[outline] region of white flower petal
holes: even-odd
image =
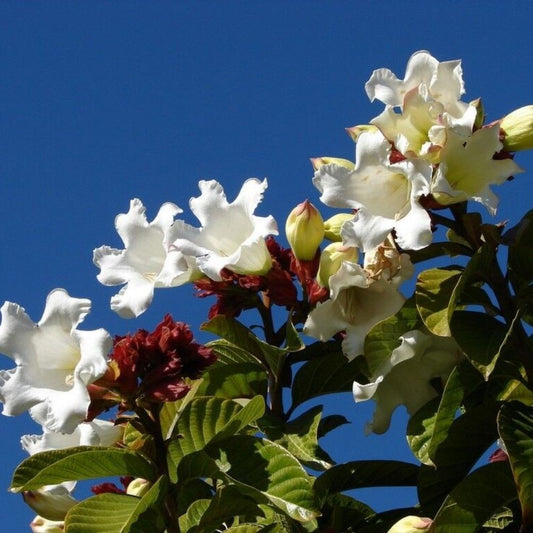
[[[125,246],[122,251],[105,245],[94,250],[93,261],[101,270],[97,277],[100,282],[106,285],[126,284],[119,294],[111,299],[111,307],[123,317],[134,317],[145,311],[152,301],[154,287],[173,287],[191,280],[190,263],[183,258],[183,254],[169,248],[169,236],[174,223],[174,216],[183,210],[171,203],[163,204],[154,220],[149,223],[145,215],[145,208],[139,199],[133,199],[130,203],[130,208],[127,214],[120,214],[116,217],[115,226]]]
[[[423,160],[406,160],[393,164],[389,161],[391,146],[380,131],[364,131],[358,138],[356,149],[356,164],[353,171],[334,163],[319,167],[312,181],[321,193],[321,201],[333,207],[350,207],[358,210],[353,219],[344,223],[341,233],[344,245],[357,247],[365,251],[369,251],[381,244],[390,232],[395,229],[400,232],[403,245],[420,248],[429,244],[430,219],[418,202],[421,196],[429,193],[429,181],[432,171],[432,164]],[[412,231],[414,236],[406,235],[404,230]]]
[[[356,146],[356,163],[353,171],[334,163],[321,166],[315,173],[313,182],[322,194],[320,198],[323,203],[332,207],[342,207],[355,208],[366,207],[373,215],[393,218],[397,212],[403,209],[409,198],[409,190],[408,170],[405,163],[391,165],[389,161],[391,146],[388,140],[378,131],[369,131],[361,134],[358,139]]]
[[[7,302],[1,307],[2,319],[0,326],[0,350],[16,362],[17,368],[0,372],[0,398],[4,404],[3,414],[16,415],[27,409],[46,426],[49,420],[50,427],[62,431],[70,431],[85,418],[89,402],[86,386],[100,377],[106,371],[106,356],[112,345],[111,338],[105,330],[81,331],[74,329],[90,309],[90,300],[71,298],[63,289],[57,289],[49,293],[41,322],[33,324],[21,306]]]
[[[304,332],[323,341],[327,340],[336,333],[344,330],[346,334],[343,344],[343,351],[348,358],[352,359],[362,353],[365,337],[369,330],[378,322],[397,312],[403,304],[405,299],[398,291],[394,284],[381,280],[373,281],[359,264],[344,262],[338,272],[329,278],[331,299],[317,306],[309,315],[304,326]]]
[[[111,309],[123,318],[135,318],[147,310],[153,299],[155,284],[143,278],[132,278],[118,293],[111,298],[110,303]]]
[[[64,533],[65,526],[64,521],[49,520],[37,515],[30,524],[30,526],[32,533]]]
[[[86,418],[90,399],[86,386],[82,379],[74,377],[74,382],[72,387],[66,391],[49,390],[45,401],[38,404],[31,408],[29,412],[32,417],[36,422],[52,431],[67,433],[71,433],[77,426],[81,422]]]
[[[418,51],[412,55],[408,62],[404,79],[400,80],[388,69],[381,69],[375,70],[371,77],[365,85],[365,89],[371,101],[377,99],[390,106],[403,106],[405,94],[414,89],[420,87],[420,92],[426,99],[430,98],[441,103],[455,116],[462,114],[465,104],[458,100],[464,92],[464,84],[462,78],[461,62],[457,60],[439,62],[426,51]]]
[[[395,220],[391,218],[387,218],[373,215],[365,208],[360,208],[353,219],[345,222],[341,230],[342,241],[345,246],[357,247],[364,252],[372,250],[382,243],[395,226]]]
[[[78,502],[63,485],[56,485],[52,487],[29,491],[23,492],[23,497],[26,504],[30,506],[39,516],[44,516],[47,520],[59,521],[63,520],[70,508],[77,504]]]
[[[264,239],[271,234],[278,235],[277,225],[273,217],[257,217],[252,214],[261,200],[267,184],[267,180],[248,179],[243,185],[239,194],[234,202],[228,203],[222,186],[214,180],[198,182],[202,195],[190,200],[191,209],[203,226],[199,229],[182,222],[174,224],[172,231],[172,248],[185,254],[196,257],[198,268],[212,280],[221,280],[220,272],[224,267],[241,274],[265,274],[272,266],[270,255],[267,250]]]
[[[123,434],[123,427],[104,420],[95,419],[90,422],[85,422],[78,425],[71,434],[59,433],[45,429],[42,435],[24,435],[21,439],[21,444],[24,450],[30,455],[44,451],[64,449],[83,445],[96,446],[111,446],[121,439]]]
[[[420,206],[416,200],[412,199],[410,211],[402,218],[397,221],[395,225],[396,237],[396,241],[400,247],[405,250],[419,250],[429,245],[432,241],[433,233],[432,233],[430,216],[426,210]]]
[[[502,149],[502,145],[499,139],[499,125],[479,129],[467,138],[452,129],[448,133],[448,138],[446,144],[441,153],[441,162],[437,170],[431,190],[437,201],[445,205],[466,199],[471,198],[484,204],[494,214],[497,203],[495,196],[488,188],[493,184],[501,184],[513,175],[524,171],[511,159],[493,159],[494,155]]]
[[[376,400],[376,407],[373,419],[367,429],[376,433],[383,433],[388,429],[393,412],[400,405],[404,405],[411,415],[438,394],[431,384],[431,380],[437,378],[444,382],[455,365],[459,362],[461,355],[453,339],[440,337],[416,330],[405,333],[400,339],[401,345],[392,352],[390,360],[386,361],[367,386],[355,382],[353,388],[354,398],[356,402],[372,399]]]

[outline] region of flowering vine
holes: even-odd
[[[254,214],[267,190],[267,180],[246,179],[234,201],[228,202],[222,185],[214,180],[199,182],[200,194],[188,203],[201,226],[195,227],[178,218],[183,212],[175,203],[164,203],[150,223],[138,198],[114,222],[125,248],[98,247],[93,256],[101,284],[122,287],[111,299],[111,308],[124,318],[138,317],[151,305],[155,289],[192,285],[197,298],[214,298],[202,328],[216,338],[203,345],[196,341],[189,326],[167,314],[152,332],[144,329],[113,338],[103,329],[87,331],[77,329],[91,308],[90,300],[71,297],[63,288],[49,293],[41,320],[35,324],[20,305],[7,301],[1,308],[0,349],[16,366],[0,372],[0,397],[5,415],[14,416],[28,410],[43,434],[22,436],[21,443],[30,456],[16,469],[11,486],[38,514],[29,527],[35,532],[56,531],[266,532],[341,531],[405,533],[415,531],[531,531],[533,527],[533,434],[532,283],[533,211],[513,226],[483,223],[479,213],[469,211],[470,201],[482,203],[493,216],[499,202],[492,188],[524,170],[514,161],[515,152],[533,147],[532,107],[521,108],[486,125],[480,100],[467,103],[460,60],[440,62],[425,50],[410,57],[403,80],[387,69],[376,69],[365,86],[369,98],[384,103],[383,111],[367,123],[347,130],[356,144],[354,162],[331,156],[312,157],[313,183],[326,207],[342,210],[327,218],[307,198],[290,211],[284,227],[288,248],[281,243],[275,218]],[[375,410],[366,432],[386,433],[396,409],[404,405],[409,415],[406,434],[414,461],[356,460],[338,464],[322,447],[319,439],[348,421],[338,414],[324,415],[319,399],[328,394],[352,394],[356,415],[359,401],[375,401]],[[375,511],[357,498],[358,487],[416,485],[419,501],[409,508]],[[74,496],[76,481],[119,476],[119,482],[106,481],[93,485],[93,496],[81,501]],[[443,267],[418,268],[424,262],[438,257],[450,261]],[[498,446],[487,462],[484,452]]]

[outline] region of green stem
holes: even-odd
[[[283,327],[276,332],[274,325],[270,303],[268,296],[264,295],[263,301],[259,300],[257,308],[262,318],[265,338],[265,341],[269,344],[277,347],[281,346],[285,338],[285,332]],[[268,394],[270,411],[276,416],[283,419],[285,416],[283,403],[281,377],[283,373],[284,365],[282,365],[278,376],[271,368],[268,368]]]

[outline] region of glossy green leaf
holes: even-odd
[[[165,490],[166,484],[165,478],[160,478],[145,494],[142,498],[122,494],[106,493],[86,499],[70,509],[65,519],[66,533],[142,533],[147,531],[156,532],[163,532],[165,528],[165,522],[162,513],[162,501],[166,494]]]
[[[446,440],[450,426],[454,421],[464,395],[464,385],[461,379],[460,372],[456,366],[449,377],[441,397],[431,401],[414,414],[409,421],[407,431],[407,438],[410,448],[418,459],[424,464],[433,466],[438,446]]]
[[[224,339],[218,339],[207,344],[217,354],[217,361],[203,374],[203,382],[199,391],[199,395],[216,396],[227,398],[248,398],[258,395],[266,395],[268,378],[266,368],[256,356]]]
[[[285,423],[273,417],[259,421],[260,428],[267,436],[271,440],[276,442],[285,448],[297,458],[306,466],[316,470],[324,470],[332,466],[333,460],[318,446],[318,429],[320,424],[322,413],[322,406],[315,406],[295,419]]]
[[[265,362],[275,375],[279,375],[284,363],[289,350],[282,349],[271,345],[261,340],[249,329],[235,319],[227,317],[223,315],[218,315],[205,324],[200,328],[218,335],[224,339],[254,355],[260,362]]]
[[[490,376],[498,360],[499,356],[507,338],[508,330],[504,324],[492,317],[486,314],[472,311],[456,311],[452,319],[451,328],[454,337],[466,356],[472,364],[482,375],[486,380]]]
[[[416,288],[416,304],[420,315],[427,329],[438,336],[451,336],[449,324],[453,310],[449,309],[450,300],[454,290],[461,277],[462,271],[455,268],[446,269],[442,268],[433,268],[421,272],[418,278]]]
[[[432,529],[437,533],[471,533],[476,531],[505,505],[516,499],[516,491],[508,463],[500,461],[483,466],[473,472],[452,490],[435,517]]]
[[[341,353],[336,353],[314,358],[303,364],[294,377],[291,393],[292,393],[292,409],[308,400],[322,395],[343,392],[351,392],[354,380],[360,380],[364,379],[362,371],[364,364],[364,359],[360,357],[350,361]]]
[[[419,250],[413,251],[409,251],[409,256],[412,262],[416,263],[433,259],[446,255],[452,257],[461,255],[466,256],[471,256],[473,252],[471,248],[463,244],[448,241],[446,242],[435,242]]]
[[[287,361],[290,365],[310,360],[321,357],[342,355],[342,344],[340,340],[330,340],[326,342],[318,341],[320,342],[314,342],[308,345],[302,350],[289,353]]]
[[[267,526],[260,525],[260,524],[245,523],[234,526],[232,526],[224,530],[224,533],[278,533],[275,525]]]
[[[342,415],[338,415],[334,414],[323,417],[320,421],[317,434],[319,439],[320,438],[328,434],[328,433],[341,426],[350,423],[348,419]]]
[[[291,320],[290,314],[287,320],[286,330],[286,336],[285,349],[291,352],[296,352],[305,349],[306,345],[302,340],[299,334],[295,328]]]
[[[366,336],[364,348],[365,358],[370,376],[379,374],[381,368],[385,362],[389,360],[392,352],[395,349],[401,344],[400,337],[405,333],[412,330],[420,329],[423,325],[417,310],[414,298],[410,298],[404,304],[400,310],[394,315],[380,322],[373,327]]]
[[[207,444],[216,439],[220,440],[241,431],[250,423],[263,416],[265,408],[264,399],[258,396],[248,402],[244,407],[233,401],[215,397],[201,397],[193,399],[185,408],[175,428],[175,434],[181,437],[172,439],[169,443],[167,456],[172,480],[175,481],[174,473],[180,460],[186,455],[204,449]]]
[[[240,490],[260,501],[268,501],[293,519],[304,523],[312,520],[319,514],[315,504],[311,481],[309,477],[297,459],[281,446],[268,440],[244,435],[238,435],[210,445],[206,449],[207,453],[214,459],[220,470],[229,481],[235,483]]]
[[[199,394],[209,396],[216,396],[229,399],[242,398],[250,398],[257,395],[266,395],[267,389],[268,379],[266,371],[259,365],[255,363],[233,363],[210,368],[208,372],[204,375],[204,379],[199,390]]]
[[[499,268],[496,261],[496,253],[494,247],[488,244],[483,244],[476,252],[466,265],[462,274],[450,297],[449,308],[449,315],[450,317],[458,306],[468,303],[477,303],[481,305],[486,302],[487,295],[476,296],[476,286],[490,281],[495,268]]]
[[[461,482],[486,450],[498,437],[496,429],[496,417],[499,407],[498,402],[488,402],[471,408],[453,421],[449,428],[445,439],[440,442],[434,453],[433,461],[438,467],[422,465],[419,472],[418,487],[419,500],[424,514],[430,516],[435,513],[448,493]]]
[[[230,486],[222,486],[216,493],[213,498],[207,501],[207,507],[204,500],[200,500],[191,504],[184,518],[180,518],[180,529],[184,531],[190,531],[196,533],[211,533],[215,531],[223,529],[223,523],[232,523],[235,517],[244,516],[253,516],[262,517],[263,513],[257,503],[251,498],[241,493],[236,486],[228,485]]]
[[[180,459],[177,467],[177,471],[171,471],[171,480],[174,482],[179,481],[180,485],[184,482],[189,482],[195,479],[199,478],[203,479],[212,478],[214,479],[223,477],[217,465],[214,461],[203,449],[186,455]],[[169,460],[169,468],[172,468],[172,464]]]
[[[509,272],[509,276],[517,292],[530,285],[533,280],[533,273],[531,267],[533,263],[533,210],[528,212],[516,226],[507,232],[506,238],[509,243],[508,262]]]
[[[58,484],[65,481],[73,481],[121,475],[126,476],[140,477],[150,480],[156,480],[155,467],[139,453],[125,449],[81,446],[79,447],[41,452],[29,457],[20,464],[14,474],[10,489],[15,492],[37,489],[46,485]]]
[[[314,489],[320,501],[324,502],[329,494],[367,487],[390,486],[416,486],[419,469],[418,465],[400,461],[388,460],[361,460],[335,465],[315,480]]]
[[[335,531],[359,531],[359,525],[364,524],[367,518],[375,514],[373,510],[365,504],[354,499],[347,495],[338,493],[333,493],[328,495],[326,502],[321,506],[322,516],[320,517],[321,531],[328,529]]]
[[[192,476],[192,480],[189,476],[183,476],[184,480],[180,478],[180,482],[175,486],[176,494],[176,511],[178,515],[183,515],[194,501],[202,499],[211,499],[213,492],[213,487],[203,480],[195,478],[196,476]]]
[[[533,523],[533,407],[526,406],[518,402],[511,402],[503,404],[498,417],[498,429],[508,454],[522,509],[522,518],[524,527],[530,527]]]
[[[164,439],[167,439],[171,437],[173,430],[182,412],[187,404],[195,397],[200,386],[203,380],[199,379],[197,380],[191,380],[190,383],[191,388],[185,397],[173,402],[164,402],[159,413],[161,428],[161,432]]]
[[[180,531],[184,531],[192,533],[193,531],[198,532],[198,525],[202,517],[210,505],[211,499],[199,499],[191,503],[191,504],[184,515],[180,516],[179,523]]]

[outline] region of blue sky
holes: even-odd
[[[0,98],[2,127],[0,160],[2,260],[0,264],[0,299],[22,304],[35,322],[40,318],[47,293],[57,287],[65,287],[72,296],[91,298],[94,308],[82,328],[106,327],[113,335],[155,326],[166,311],[196,327],[203,321],[210,302],[194,300],[190,286],[157,292],[153,306],[137,320],[123,321],[112,313],[107,303],[114,290],[98,284],[91,250],[103,244],[121,247],[112,223],[116,214],[127,211],[131,197],[143,200],[151,219],[163,201],[172,201],[186,210],[189,197],[198,195],[197,180],[215,178],[223,184],[231,200],[247,177],[267,177],[269,184],[259,215],[273,214],[281,228],[290,209],[307,197],[319,207],[318,193],[311,184],[312,168],[308,158],[326,155],[353,159],[354,145],[343,128],[366,122],[381,112],[380,103],[370,104],[362,87],[374,68],[388,67],[402,77],[410,54],[425,48],[440,60],[462,58],[468,101],[482,96],[489,122],[532,100],[533,76],[529,58],[533,49],[530,25],[533,8],[528,1],[516,1],[503,6],[501,2],[361,2],[203,1],[193,2],[141,1],[44,2],[3,0],[0,4]],[[405,419],[396,416],[390,435],[364,438],[362,429],[372,407],[354,406],[348,397],[328,405],[329,413],[338,410],[354,422],[327,442],[338,461],[370,457],[411,459],[402,435]],[[12,510],[2,518],[4,532],[25,531],[33,515],[19,497],[6,493],[13,468],[26,456],[19,446],[20,435],[41,430],[26,417],[1,418],[0,424],[3,467],[0,476],[0,508]],[[502,203],[495,221],[507,219],[514,223],[531,205],[531,176],[526,173],[497,189]],[[412,495],[400,501],[387,491],[368,495],[367,501],[383,508],[412,503]],[[521,153],[516,161],[526,168],[533,168],[533,156]],[[11,360],[1,356],[0,368],[12,368]]]

